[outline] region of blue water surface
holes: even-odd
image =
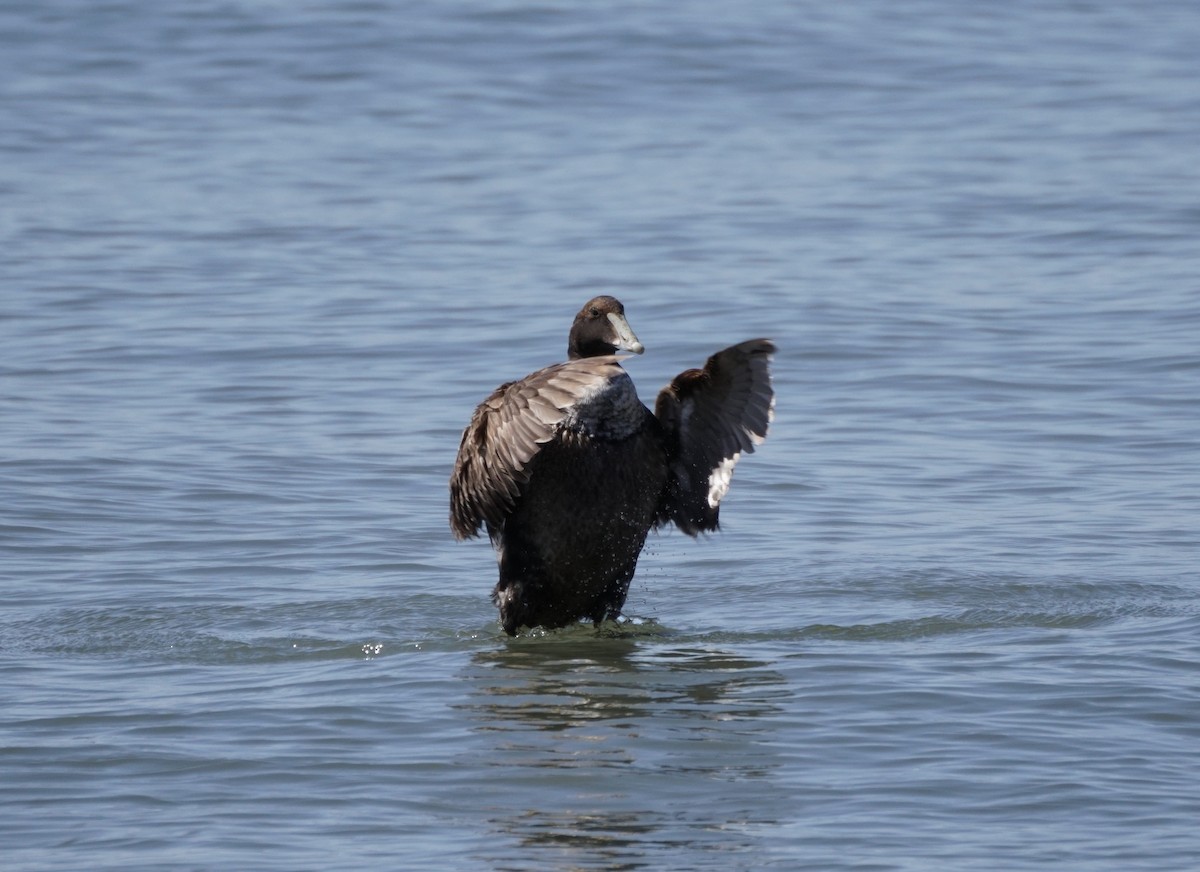
[[[507,2],[13,2],[0,7],[0,862],[5,870],[597,869],[1184,870],[1200,866],[1200,425],[1199,10],[1187,2],[966,5],[954,2],[556,5]],[[626,364],[647,403],[672,376],[727,344],[762,335],[776,340],[777,416],[767,444],[739,464],[717,534],[694,541],[673,530],[650,537],[620,626],[504,637],[488,597],[496,569],[486,542],[454,543],[447,525],[447,476],[470,410],[498,384],[563,358],[570,317],[595,293],[618,295],[648,352]]]

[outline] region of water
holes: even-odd
[[[582,8],[501,3],[106,3],[41,0],[0,9],[0,585],[0,855],[4,869],[995,869],[1184,870],[1200,866],[1200,607],[1196,519],[1200,514],[1198,73],[1199,15],[1191,4],[784,4],[612,4]],[[504,638],[487,597],[495,572],[487,543],[455,544],[448,532],[446,482],[461,426],[495,384],[562,358],[570,316],[598,292],[619,295],[648,353],[628,366],[644,397],[724,344],[764,334],[777,340],[778,416],[769,442],[740,465],[716,535],[696,542],[674,532],[650,538],[619,629]]]

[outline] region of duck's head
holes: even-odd
[[[627,322],[621,302],[614,297],[603,295],[589,300],[575,317],[569,336],[568,357],[574,359],[613,354],[620,350],[640,355],[645,347],[640,343]]]

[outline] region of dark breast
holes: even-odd
[[[647,409],[641,407],[637,429],[613,440],[567,429],[544,447],[531,462],[528,482],[518,503],[501,530],[489,530],[503,550],[501,575],[534,587],[551,596],[531,597],[533,612],[526,617],[528,623],[554,626],[585,616],[598,620],[621,607],[648,531],[654,523],[666,481],[667,464],[656,422]]]

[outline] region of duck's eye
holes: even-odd
[[[600,316],[600,312],[597,308],[593,307],[589,309],[588,314],[590,318],[597,318]]]

